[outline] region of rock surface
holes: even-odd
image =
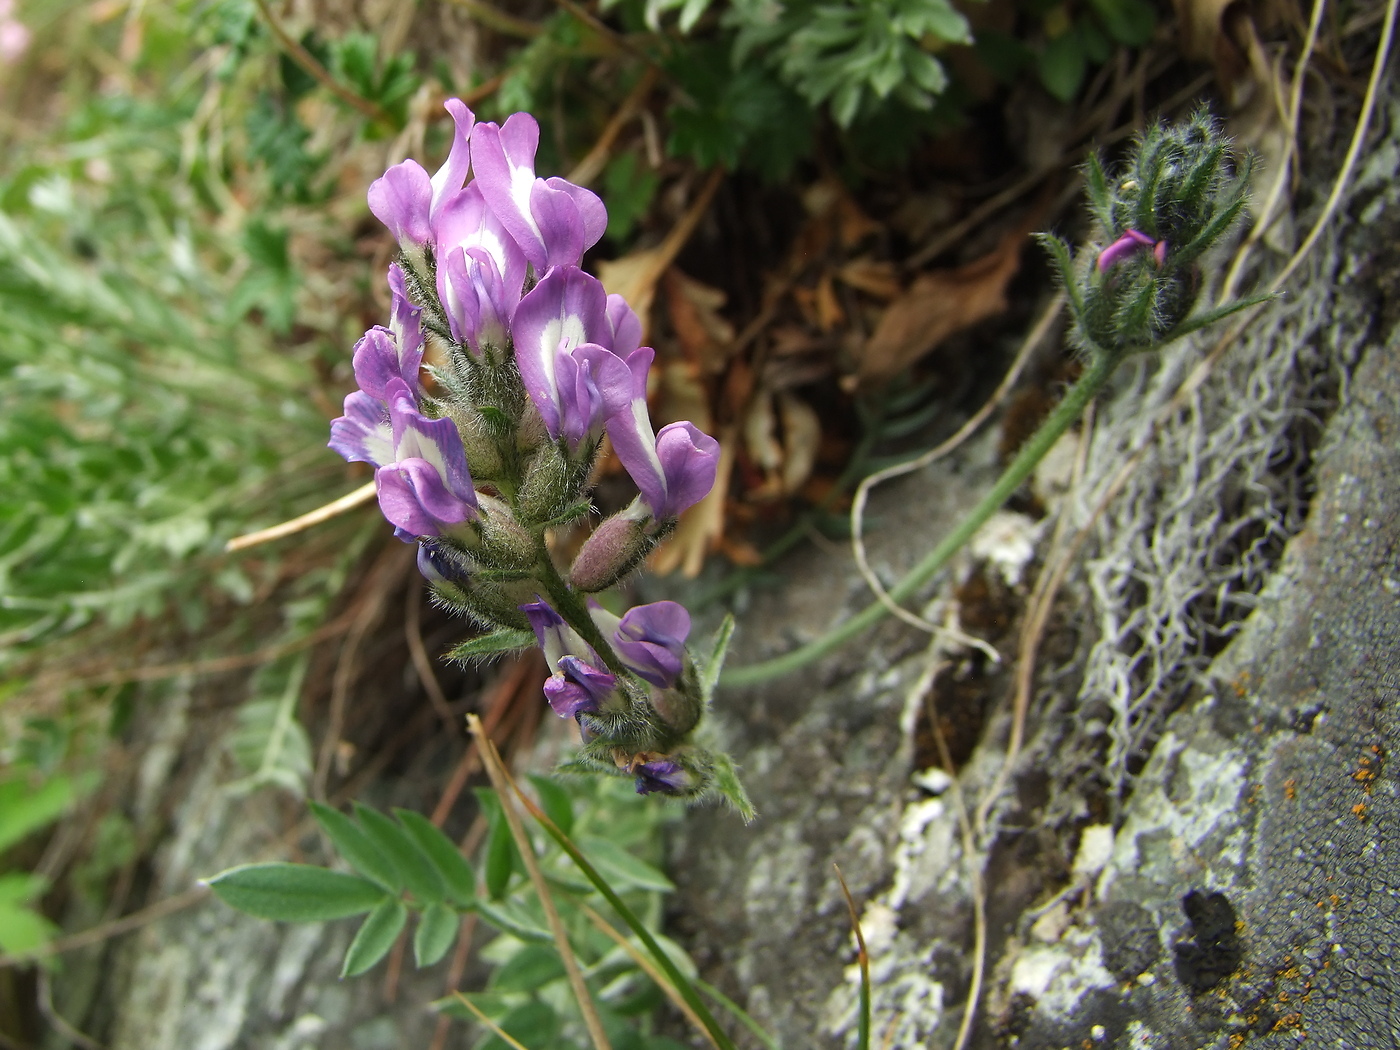
[[[1103,573],[1071,583],[1060,603],[1076,658],[1042,661],[1031,740],[981,839],[965,839],[957,813],[983,798],[1001,762],[1006,736],[1006,673],[937,640],[928,651],[915,630],[893,623],[792,677],[722,695],[718,713],[761,817],[747,830],[718,810],[691,814],[674,844],[674,869],[683,887],[673,921],[709,979],[738,1000],[785,1047],[855,1045],[854,942],[832,863],[840,865],[858,902],[872,957],[876,1046],[946,1048],[956,1044],[975,970],[975,895],[986,887],[986,967],[971,1047],[1154,1049],[1400,1046],[1394,941],[1400,929],[1400,881],[1390,829],[1400,814],[1394,770],[1400,674],[1400,358],[1384,293],[1396,268],[1398,109],[1390,103],[1388,131],[1370,151],[1333,230],[1291,300],[1271,305],[1194,406],[1167,423],[1196,442],[1162,438],[1126,502],[1148,554],[1138,568],[1135,627],[1095,651],[1096,638],[1132,619],[1119,608],[1104,611]],[[744,610],[734,664],[752,663],[809,640],[870,599],[848,555],[810,551],[783,566],[790,584]],[[985,441],[882,494],[869,530],[883,576],[911,565],[996,472]],[[1168,649],[1139,642],[1176,613],[1159,609],[1173,577],[1232,559],[1238,567],[1227,591],[1244,612],[1191,612],[1174,664],[1131,669],[1132,709],[1101,684],[1132,641],[1160,665]],[[1212,518],[1198,548],[1169,548],[1173,484],[1237,511],[1257,488],[1275,487],[1255,519],[1276,549]],[[1202,351],[1189,348],[1118,384],[1100,414],[1109,428],[1164,403]],[[972,702],[981,744],[960,757],[956,787],[933,764],[923,703],[932,678],[944,735],[956,736],[960,703]],[[938,608],[960,607],[967,627],[996,572],[964,562],[933,596]],[[1216,457],[1247,449],[1264,464],[1197,480],[1203,445]],[[982,631],[1014,651],[1016,633],[994,615]],[[1112,445],[1096,437],[1087,481]],[[1006,583],[1014,615],[1025,585]],[[1327,417],[1320,443],[1306,429]]]

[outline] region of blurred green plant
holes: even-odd
[[[672,814],[635,794],[629,784],[593,778],[563,783],[531,776],[539,810],[557,836],[516,836],[494,789],[478,789],[477,798],[490,826],[473,867],[460,853],[456,844],[420,813],[395,809],[393,817],[357,803],[349,815],[313,802],[312,814],[350,872],[304,864],[269,863],[233,868],[209,880],[216,895],[240,911],[275,921],[314,922],[365,915],[342,963],[345,977],[364,973],[383,960],[412,919],[412,945],[417,966],[431,966],[448,954],[460,934],[462,917],[473,913],[499,933],[479,954],[495,967],[484,990],[442,1000],[436,1006],[445,1013],[472,1021],[483,1017],[534,1050],[576,1044],[584,1027],[542,902],[535,890],[520,849],[532,849],[611,1044],[620,1050],[676,1050],[682,1045],[651,1033],[648,1018],[663,994],[637,957],[649,940],[683,982],[695,978],[695,968],[680,947],[659,933],[663,896],[675,887],[644,855],[657,859],[660,827]],[[600,911],[610,911],[638,942],[630,951],[599,926]],[[478,1046],[498,1050],[507,1044],[488,1032]]]

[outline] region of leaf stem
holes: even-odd
[[[569,837],[516,785],[508,770],[501,767],[500,772],[513,790],[518,801],[569,856],[584,875],[603,896],[621,919],[637,936],[680,994],[703,1023],[710,1038],[724,1050],[736,1050],[735,1044],[720,1026],[691,983],[681,972],[669,955],[660,947],[647,928],[610,885],[598,872]]]
[[[1100,392],[1115,369],[1119,358],[1097,351],[1091,355],[1089,366],[980,502],[949,534],[888,592],[893,602],[901,604],[921,589],[1015,492],[1063,433],[1077,420],[1086,406]],[[881,620],[888,612],[887,606],[877,601],[816,639],[785,655],[722,673],[720,683],[727,686],[747,686],[788,674],[826,655]]]

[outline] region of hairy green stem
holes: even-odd
[[[536,577],[544,586],[556,611],[597,653],[613,674],[625,678],[627,671],[589,614],[585,604],[578,594],[569,587],[555,566],[544,542],[541,537],[537,542],[538,551]]]
[[[1103,352],[1093,353],[1086,370],[975,508],[888,593],[893,602],[902,603],[915,595],[1016,491],[1062,434],[1077,420],[1087,405],[1097,395],[1112,374],[1119,359]],[[720,685],[747,686],[785,675],[821,658],[881,620],[890,610],[878,600],[820,637],[781,657],[723,672]]]

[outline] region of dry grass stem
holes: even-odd
[[[474,714],[468,714],[467,719],[469,729],[479,748],[486,771],[497,793],[503,814],[523,860],[542,907],[587,1029],[596,1050],[610,1050],[610,1045],[548,886],[540,869],[533,845],[520,820],[511,784],[499,754],[486,734],[480,718]]]
[[[719,1050],[719,1045],[713,1038],[700,1018],[651,959],[586,902],[571,897],[573,902],[597,929],[615,942],[656,985],[685,1017],[695,1030],[705,1036],[710,1045]]]
[[[225,552],[235,552],[301,532],[308,528],[332,519],[375,498],[377,485],[371,481],[349,493],[314,510],[278,525],[232,538],[225,545]]]
[[[515,1050],[529,1050],[501,1028],[483,1012],[466,996],[460,992],[453,992],[454,998],[466,1006],[480,1022],[488,1028],[499,1038]]]

